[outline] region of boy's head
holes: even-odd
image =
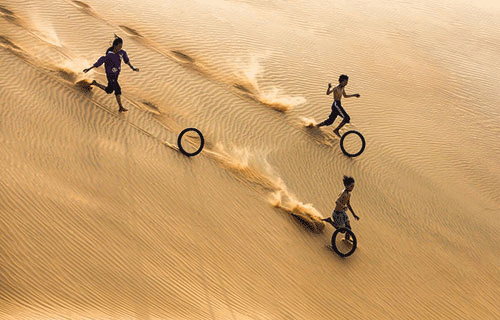
[[[355,185],[355,181],[354,178],[346,176],[343,177],[343,182],[345,187],[348,191],[352,191]]]
[[[115,51],[119,51],[122,48],[123,42],[122,38],[119,37],[115,35],[115,38],[113,42],[112,46]]]
[[[347,85],[348,81],[348,76],[344,74],[343,74],[339,76],[339,83],[342,87],[343,86]]]

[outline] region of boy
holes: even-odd
[[[333,124],[333,123],[338,115],[344,119],[339,125],[333,132],[340,137],[339,131],[345,124],[350,122],[350,117],[343,108],[341,104],[341,100],[342,96],[346,98],[355,97],[360,97],[360,95],[358,94],[347,95],[345,92],[345,87],[348,82],[348,75],[340,75],[339,80],[339,85],[333,88],[332,87],[331,83],[328,84],[328,88],[326,94],[328,95],[333,92],[334,100],[332,107],[332,111],[328,119],[316,125],[319,129],[319,127]]]
[[[121,60],[128,64],[132,70],[138,72],[139,69],[133,67],[125,50],[122,49],[123,44],[123,40],[115,35],[115,39],[112,46],[106,50],[106,55],[99,58],[95,64],[89,68],[82,70],[85,74],[93,68],[96,68],[104,64],[108,83],[107,87],[94,80],[90,85],[94,85],[105,91],[108,95],[114,92],[119,108],[119,112],[129,111],[123,107],[121,101],[121,88],[118,82],[118,77],[121,70]]]
[[[351,230],[350,222],[347,214],[345,209],[349,209],[356,220],[359,220],[359,218],[354,212],[350,204],[350,199],[351,193],[354,188],[355,184],[354,178],[346,176],[344,176],[343,181],[345,188],[336,201],[336,205],[331,217],[321,220],[331,224],[337,229],[343,227],[345,227]],[[347,233],[346,240],[351,239]]]

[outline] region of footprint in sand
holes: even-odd
[[[151,46],[160,51],[155,44],[148,40],[136,30],[130,27],[123,25],[119,25],[119,26],[123,31],[127,33],[128,36],[132,36],[135,37],[140,38],[145,42],[146,42]],[[181,61],[185,63],[189,63],[193,64],[196,62],[195,59],[184,53],[180,51],[173,50],[171,52],[174,58],[176,58]]]
[[[135,99],[128,97],[124,97],[125,101],[126,100],[137,108],[137,109],[145,111],[156,115],[160,115],[159,109],[153,103],[146,101],[136,101]]]
[[[239,83],[234,83],[233,82],[232,87],[238,90],[238,94],[239,94],[243,97],[244,97],[248,98],[257,103],[261,103],[261,102],[257,97],[249,86],[244,85]]]
[[[167,54],[170,58],[183,66],[192,70],[200,74],[206,78],[211,79],[215,79],[214,75],[210,73],[204,65],[191,56],[185,53],[178,50],[171,50]]]
[[[4,36],[0,35],[0,44],[4,47],[8,49],[19,51],[22,51],[22,49],[11,41],[10,39]]]
[[[18,16],[12,11],[0,5],[0,16],[7,20],[8,21],[16,25],[21,27],[26,28],[25,24],[24,24]]]
[[[15,17],[15,16],[14,12],[2,6],[0,6],[0,14],[1,12],[2,16],[9,17]]]
[[[239,83],[234,83],[232,86],[240,91],[244,92],[245,93],[254,95],[253,94],[253,93],[251,89],[244,85]]]
[[[160,114],[159,108],[154,104],[148,101],[142,101],[142,104],[146,106],[149,110],[151,112],[156,114]]]
[[[188,64],[193,66],[197,71],[201,71],[199,66],[196,65],[196,60],[192,57],[182,52],[177,50],[173,50],[168,53],[166,53],[158,47],[158,45],[147,39],[135,29],[124,25],[119,25],[120,28],[129,36],[137,38],[136,40],[140,40],[143,44],[148,46],[156,51],[161,54],[184,64]]]
[[[182,52],[176,50],[172,50],[171,53],[177,58],[183,62],[186,63],[194,64],[196,61],[195,59],[188,55]]]
[[[8,37],[0,35],[0,47],[3,47],[18,57],[28,62],[29,58],[25,51],[20,47],[10,40]]]
[[[75,0],[71,0],[71,3],[76,7],[86,14],[104,21],[106,21],[98,15],[93,9],[91,6],[81,1]]]
[[[91,6],[81,1],[76,0],[72,0],[73,3],[78,7],[84,9],[91,9]]]
[[[123,25],[119,25],[120,28],[124,31],[130,36],[138,37],[140,38],[144,38],[138,31],[130,27]]]
[[[118,25],[128,36],[136,38],[135,40],[166,57],[171,59],[209,78],[216,78],[208,72],[204,66],[191,56],[179,50],[171,50],[167,52],[161,49],[158,45],[144,37],[140,32],[133,28],[125,25]],[[241,95],[259,103],[266,105],[279,112],[285,112],[290,108],[279,103],[270,103],[255,94],[256,91],[252,84],[246,85],[238,83],[232,83],[231,86],[238,90]]]

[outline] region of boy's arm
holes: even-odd
[[[134,68],[132,64],[130,62],[129,60],[129,62],[125,63],[129,65],[132,70],[138,72],[139,70],[139,68]]]
[[[343,90],[343,96],[346,98],[355,97],[359,98],[360,96],[360,95],[356,93],[357,94],[347,95],[345,92],[345,90]]]
[[[132,64],[131,65],[130,60],[128,56],[128,55],[124,49],[123,51],[123,59],[126,64],[129,65],[130,68],[134,71],[138,72],[139,70],[138,68],[134,68]]]
[[[352,208],[350,204],[350,202],[349,200],[347,207],[348,205],[348,208],[351,212],[353,216],[356,220],[359,220],[360,219],[355,213]]]
[[[330,82],[328,85],[328,86],[326,94],[329,95],[333,92],[333,88]]]
[[[106,60],[107,59],[107,55],[99,58],[96,63],[95,63],[89,68],[83,70],[84,73],[86,73],[92,69],[93,68],[97,68],[103,64]]]

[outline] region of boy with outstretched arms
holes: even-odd
[[[326,94],[329,95],[333,92],[334,100],[332,107],[332,111],[328,118],[324,121],[316,125],[316,127],[331,125],[335,120],[337,116],[340,116],[343,120],[336,129],[332,130],[336,135],[340,137],[339,131],[345,124],[350,122],[350,117],[344,109],[341,104],[341,98],[343,97],[347,98],[354,97],[360,97],[360,95],[358,94],[347,95],[345,92],[345,87],[348,82],[348,76],[343,74],[339,78],[339,85],[335,87],[332,87],[331,83],[328,84],[328,88]]]
[[[134,71],[139,72],[138,68],[133,67],[125,50],[122,49],[123,44],[123,40],[119,37],[115,35],[115,38],[111,47],[106,50],[106,55],[101,57],[90,67],[83,70],[84,73],[88,73],[91,69],[96,68],[104,64],[105,66],[105,70],[108,82],[107,86],[101,84],[94,80],[90,85],[94,85],[105,91],[108,95],[114,92],[119,108],[119,112],[124,112],[129,111],[122,106],[121,97],[122,91],[118,82],[118,78],[121,71],[121,63],[122,59]]]
[[[350,204],[351,193],[355,186],[354,178],[346,176],[343,177],[343,183],[345,187],[344,191],[339,195],[336,201],[336,205],[331,217],[321,220],[332,224],[336,229],[344,227],[351,230],[350,222],[346,211],[349,209],[356,220],[359,220],[359,218],[354,212]],[[348,235],[346,235],[346,240],[350,240]]]

